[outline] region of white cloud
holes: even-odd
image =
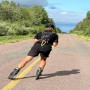
[[[54,19],[55,22],[70,23],[77,23],[81,21],[85,18],[85,13],[76,12],[68,11],[64,11],[57,9],[54,10],[50,9],[46,9],[46,10],[48,13],[49,17]]]
[[[61,12],[61,14],[67,14],[67,12],[63,12],[65,11]]]
[[[47,11],[50,18],[54,18],[53,19],[58,27],[63,31],[68,32],[73,28],[74,28],[76,24],[77,24],[81,21],[86,17],[86,14],[85,13],[77,12],[67,11],[63,11],[59,9],[52,9],[54,10],[50,9],[46,9],[46,11]]]

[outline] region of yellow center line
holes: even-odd
[[[29,66],[21,73],[15,78],[20,78],[25,76],[36,64],[40,61],[40,58],[37,59]],[[11,90],[14,86],[20,82],[20,79],[16,80],[14,80],[7,84],[2,90]]]

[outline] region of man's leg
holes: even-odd
[[[48,51],[44,53],[41,53],[41,61],[39,66],[41,69],[45,69],[44,68],[46,64],[46,59],[48,58],[51,51],[51,50]]]
[[[36,80],[40,78],[38,77],[41,76],[44,68],[46,64],[46,57],[42,57],[41,55],[41,59],[40,63],[39,68],[36,73]]]
[[[11,79],[13,79],[14,76],[17,75],[21,68],[22,68],[29,62],[34,58],[31,56],[27,56],[19,63],[17,68],[15,68],[13,72],[11,72],[8,78]]]
[[[39,68],[36,73],[36,80],[39,79],[39,76],[42,75],[43,70],[46,64],[46,60],[48,56],[49,58],[49,55],[51,51],[52,50],[46,52],[42,52],[41,55],[41,59],[40,63]]]
[[[41,59],[39,67],[42,69],[44,69],[44,68],[46,64],[46,57],[41,57]]]
[[[26,64],[32,60],[34,58],[31,56],[26,56],[18,65],[19,70],[20,69],[23,68]]]

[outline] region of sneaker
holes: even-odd
[[[10,74],[8,78],[9,79],[13,79],[14,76],[17,75],[20,70],[21,69],[14,69],[14,71],[10,73]]]
[[[36,80],[39,79],[39,78],[42,74],[43,70],[42,69],[38,69],[36,73]]]

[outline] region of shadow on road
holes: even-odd
[[[43,74],[41,78],[40,76],[40,79],[50,78],[51,77],[60,76],[64,76],[74,74],[79,74],[80,72],[80,70],[78,69],[74,69],[72,70],[68,71],[70,70],[58,71],[54,73],[47,74]],[[37,76],[27,76],[29,77],[16,78],[14,80],[22,79],[35,77]]]
[[[70,70],[58,71],[54,73],[41,75],[43,76],[45,76],[40,78],[42,79],[51,77],[60,76],[64,76],[74,74],[79,74],[80,72],[80,70],[78,69],[74,69],[72,70],[68,71]]]

